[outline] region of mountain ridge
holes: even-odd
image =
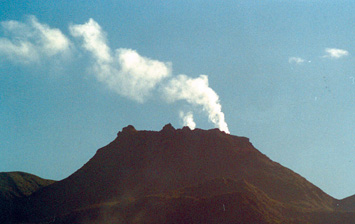
[[[7,217],[11,216],[13,210],[15,206],[15,201],[23,197],[26,197],[39,190],[39,189],[54,183],[56,181],[41,178],[35,175],[23,172],[0,172],[0,223],[8,221]]]
[[[150,212],[144,203],[150,203],[168,206],[167,214],[181,214],[177,210],[186,212],[192,220],[196,220],[197,216],[193,212],[201,212],[198,207],[190,206],[191,198],[196,197],[203,192],[198,186],[210,187],[216,185],[215,190],[208,194],[205,199],[199,198],[198,205],[214,211],[213,202],[220,200],[227,200],[228,195],[241,203],[244,207],[231,202],[236,209],[249,211],[265,223],[269,223],[269,216],[276,220],[294,220],[301,213],[304,221],[311,220],[320,212],[332,217],[344,216],[343,211],[348,211],[350,219],[355,218],[351,206],[335,206],[342,202],[333,198],[298,174],[271,160],[255,148],[248,138],[230,135],[215,129],[206,130],[198,129],[191,130],[187,127],[176,129],[169,124],[159,131],[138,131],[130,125],[122,129],[111,143],[99,149],[93,157],[77,171],[63,180],[42,188],[31,195],[22,199],[16,209],[18,216],[16,222],[30,222],[39,223],[53,219],[57,217],[58,223],[67,223],[77,217],[91,217],[90,213],[97,213],[96,208],[109,207],[113,213],[123,215],[123,211]],[[182,201],[178,203],[180,207],[174,207],[175,198],[165,200],[173,192],[177,192]],[[242,213],[236,217],[230,214],[222,223],[243,218]],[[231,187],[234,183],[239,183],[244,187],[244,191],[239,191]],[[221,180],[231,180],[229,185],[223,185]],[[218,214],[212,217],[206,214],[205,218],[218,219]],[[194,189],[191,195],[186,195],[187,189]],[[222,192],[231,188],[235,190],[229,192]],[[163,217],[154,217],[161,221]],[[314,218],[316,224],[319,218]],[[128,219],[138,215],[134,214]],[[249,221],[254,217],[250,215]],[[218,192],[218,187],[223,191]],[[146,210],[137,209],[141,207]]]

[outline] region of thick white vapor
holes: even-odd
[[[196,127],[196,123],[194,121],[193,117],[193,113],[191,112],[185,113],[182,111],[180,111],[180,118],[181,118],[183,122],[183,126],[187,126],[192,130],[194,130]]]
[[[107,44],[105,36],[98,23],[91,19],[86,23],[81,25],[74,25],[70,26],[71,34],[75,37],[82,38],[83,42],[83,47],[92,54],[95,61],[94,67],[96,76],[99,81],[104,83],[113,90],[122,95],[130,98],[139,102],[143,102],[150,94],[153,89],[165,78],[171,75],[171,64],[162,62],[141,56],[135,50],[119,48],[113,54]]]
[[[58,29],[49,27],[48,25],[39,23],[35,16],[30,16],[26,22],[26,23],[10,20],[10,21],[1,22],[1,28],[8,37],[9,38],[0,38],[0,55],[2,54],[11,60],[22,63],[38,62],[42,59],[56,55],[68,53],[70,49],[71,44],[68,38]]]
[[[189,103],[196,106],[201,106],[203,110],[207,112],[210,121],[214,123],[216,127],[217,127],[222,131],[229,133],[229,131],[222,109],[221,105],[219,101],[219,97],[213,89],[209,87],[208,78],[206,75],[200,75],[197,79],[190,78],[185,75],[180,75],[175,78],[171,79],[167,86],[165,86],[163,90],[166,95],[168,101],[173,102],[179,100],[185,100]]]

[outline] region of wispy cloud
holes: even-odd
[[[171,74],[171,64],[162,62],[141,56],[135,51],[131,49],[123,49],[125,48],[116,49],[114,54],[108,46],[105,35],[98,23],[91,19],[86,23],[81,25],[74,25],[70,26],[71,34],[75,37],[81,38],[83,41],[83,47],[92,54],[95,61],[94,68],[96,77],[99,81],[104,83],[113,90],[122,95],[130,98],[139,102],[143,102],[149,96],[151,92],[156,86],[160,82]]]
[[[189,103],[195,106],[201,106],[203,110],[207,112],[210,121],[216,125],[219,129],[229,134],[229,131],[222,109],[221,105],[219,101],[219,97],[213,89],[209,87],[208,78],[206,75],[201,75],[197,78],[190,78],[185,75],[180,75],[175,78],[171,79],[167,86],[164,87],[164,92],[166,96],[168,101],[173,102],[179,100],[185,100]]]
[[[39,60],[39,56],[35,46],[31,43],[27,41],[18,41],[14,42],[8,39],[4,38],[0,38],[0,55],[6,56],[6,57],[12,61],[23,63],[25,64]]]
[[[325,50],[326,54],[322,57],[336,59],[344,57],[349,55],[349,52],[347,50],[334,48],[326,48]]]
[[[60,55],[69,52],[71,44],[69,40],[59,29],[51,28],[47,25],[39,22],[36,17],[30,16],[25,23],[11,20],[9,21],[1,22],[1,27],[6,37],[0,38],[0,55],[4,55],[10,60],[21,63],[26,63],[37,62],[44,58]]]
[[[305,61],[305,60],[299,57],[290,57],[288,61],[290,64],[298,64],[299,65],[304,63]]]

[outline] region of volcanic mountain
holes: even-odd
[[[335,220],[344,223],[355,223],[355,214],[352,205],[347,205],[347,211],[338,208],[342,202],[331,197],[299,175],[273,161],[253,147],[248,138],[229,135],[217,129],[207,130],[183,128],[178,130],[168,124],[160,131],[138,131],[132,126],[124,127],[114,141],[99,150],[83,167],[67,178],[42,188],[32,194],[17,201],[13,212],[12,223],[136,223],[301,223],[331,223]]]

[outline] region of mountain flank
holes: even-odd
[[[14,201],[22,197],[26,197],[30,195],[41,188],[49,185],[54,183],[55,181],[51,180],[43,179],[37,176],[30,174],[22,172],[0,172],[0,224],[6,221],[9,217],[13,215],[12,212],[15,206]]]
[[[339,210],[348,211],[355,211],[355,195],[348,197],[341,200],[339,200],[336,202],[336,206]]]
[[[176,129],[169,124],[160,131],[138,131],[131,125],[123,128],[112,142],[98,151],[84,166],[64,180],[56,182],[40,189],[28,196],[21,197],[16,203],[11,223],[158,223],[333,223],[337,221],[341,223],[355,223],[355,213],[353,201],[349,199],[343,201],[334,199],[296,173],[271,160],[252,145],[248,138],[229,135],[217,129],[205,130],[199,129],[191,130],[187,127]]]

